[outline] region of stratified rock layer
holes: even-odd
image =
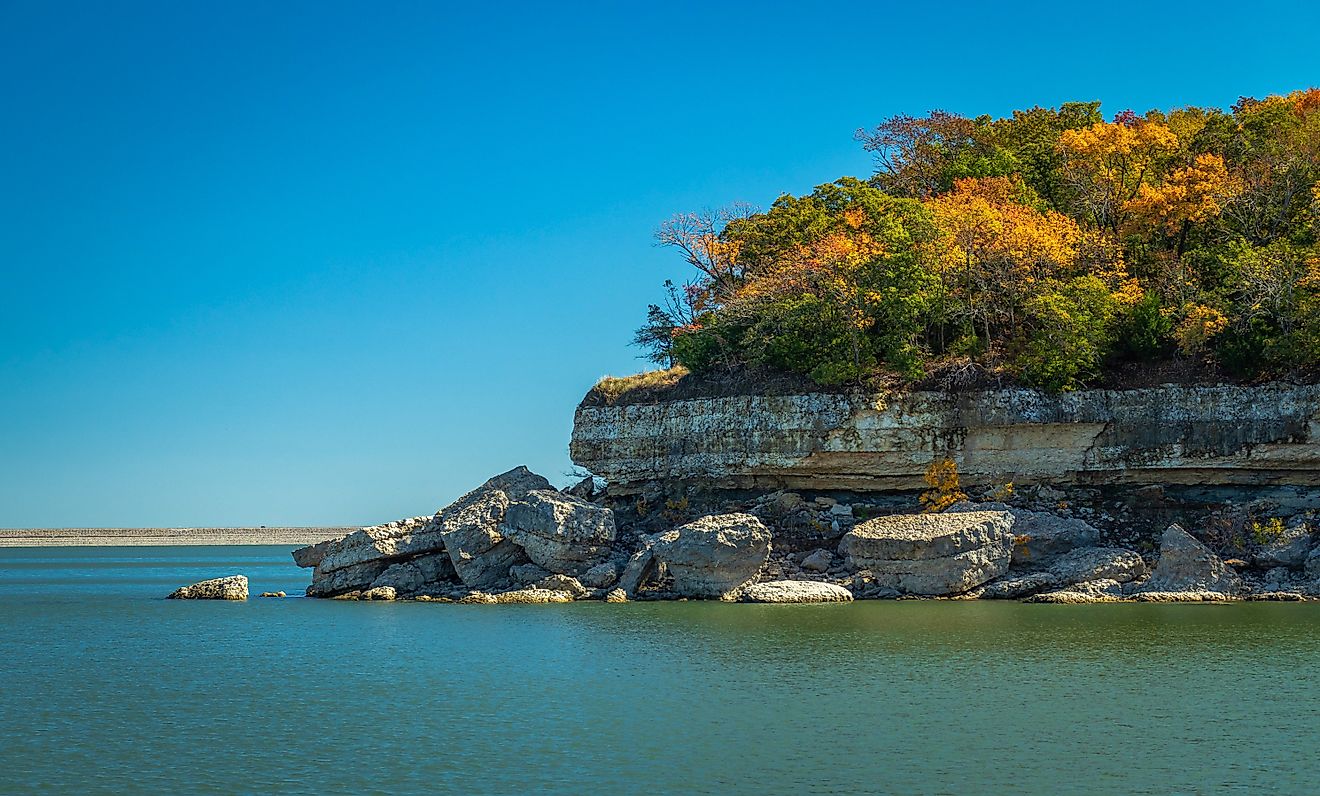
[[[1057,394],[1028,389],[840,395],[738,396],[610,406],[585,405],[578,408],[570,450],[574,461],[605,479],[616,492],[654,480],[694,481],[716,488],[797,489],[869,491],[923,488],[922,475],[933,460],[953,457],[965,484],[1042,483],[1279,484],[1320,485],[1320,385],[1272,384],[1248,387],[1167,386],[1128,390],[1086,390]]]

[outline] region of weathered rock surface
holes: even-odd
[[[613,561],[606,561],[592,567],[579,578],[583,585],[592,588],[608,588],[614,585],[619,579],[620,567]]]
[[[217,600],[232,600],[239,601],[248,599],[248,581],[246,577],[241,575],[232,575],[203,581],[177,589],[168,595],[168,599]]]
[[[830,551],[823,549],[818,549],[804,558],[801,565],[803,570],[809,572],[822,573],[827,571],[833,563],[834,556]]]
[[[390,567],[390,562],[385,560],[375,560],[342,568],[329,572],[322,571],[319,566],[313,571],[313,579],[306,591],[307,596],[316,597],[330,597],[352,591],[359,591],[367,588]]]
[[[1023,601],[1027,603],[1082,604],[1104,602],[1116,602],[1124,599],[1121,584],[1113,580],[1099,580],[1072,585],[1068,588],[1034,595]]]
[[[457,601],[464,604],[541,604],[573,602],[575,598],[568,592],[535,588],[528,588],[493,594],[477,591],[473,592]]]
[[[1282,528],[1282,533],[1276,538],[1270,540],[1253,554],[1252,559],[1255,566],[1264,568],[1273,567],[1303,568],[1312,549],[1313,543],[1312,529],[1307,524],[1294,524]]]
[[[1115,547],[1092,547],[1073,550],[1060,556],[1050,564],[1048,570],[1061,585],[1104,580],[1110,580],[1120,583],[1125,583],[1144,576],[1148,570],[1141,556],[1134,551]]]
[[[655,559],[653,550],[649,546],[645,546],[629,558],[619,579],[616,590],[621,591],[629,598],[634,597],[639,589],[652,575],[655,569]]]
[[[328,543],[315,567],[318,573],[327,573],[372,562],[390,561],[443,549],[443,543],[429,516],[404,519],[377,526],[364,528]]]
[[[611,543],[617,538],[613,511],[568,494],[548,489],[533,489],[508,507],[501,530],[504,535],[522,547],[532,562],[554,573],[580,575],[609,556]]]
[[[576,600],[587,596],[588,591],[581,582],[570,576],[562,574],[554,574],[534,584],[531,588],[544,590],[563,592],[569,594]]]
[[[723,598],[755,578],[768,557],[771,535],[759,519],[749,514],[734,513],[704,517],[669,531],[649,537],[649,545],[655,560],[673,578],[673,589],[677,594],[690,597]]]
[[[533,490],[550,488],[549,481],[521,466],[506,473],[496,476],[440,512],[436,517],[439,533],[459,578],[469,587],[486,588],[506,581],[510,567],[529,562],[526,552],[513,541],[506,538],[500,530],[507,510],[514,501],[520,500]]]
[[[1006,512],[985,511],[947,514],[897,515],[879,518],[863,523],[844,535],[839,550],[853,569],[869,571],[880,586],[920,595],[943,595],[960,594],[1004,574],[1011,562],[1013,539],[1013,516]]]
[[[1012,599],[1049,590],[1065,590],[1075,584],[1101,581],[1106,582],[1127,583],[1145,575],[1147,568],[1141,556],[1133,551],[1122,548],[1104,547],[1077,548],[1055,557],[1046,568],[1036,571],[1009,575],[985,585],[974,595],[988,599]]]
[[[1124,390],[1081,390],[1058,394],[1029,389],[853,394],[754,395],[662,401],[648,404],[583,405],[577,410],[570,450],[574,461],[609,482],[615,491],[656,479],[696,481],[717,488],[849,490],[858,492],[923,488],[922,475],[933,460],[950,456],[957,462],[964,484],[991,487],[1005,483],[1272,484],[1320,485],[1320,385],[1271,384],[1246,386],[1166,386]]]
[[[1240,577],[1214,553],[1177,525],[1170,525],[1162,535],[1158,561],[1148,580],[1140,589],[1140,593],[1202,593],[1231,594],[1240,591],[1242,585]]]
[[[369,584],[371,589],[386,587],[392,588],[399,594],[414,594],[441,583],[453,581],[456,576],[451,560],[446,552],[441,551],[390,565],[376,578]]]
[[[292,556],[297,566],[304,568],[312,568],[318,565],[329,550],[340,539],[330,539],[294,550]]]
[[[743,601],[765,603],[802,603],[845,602],[854,600],[852,593],[843,587],[825,582],[797,580],[780,580],[758,583],[745,587],[740,594]]]
[[[1013,515],[1014,546],[1012,559],[1014,564],[1042,563],[1052,557],[1077,548],[1093,547],[1099,543],[1100,534],[1098,529],[1079,519],[1059,516],[1048,512],[1034,511],[1012,507],[1002,503],[977,503],[963,502],[950,507],[948,513],[991,510],[1008,512]]]

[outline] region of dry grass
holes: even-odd
[[[591,392],[598,396],[608,404],[613,403],[625,394],[640,390],[661,390],[672,386],[690,372],[684,366],[676,366],[668,369],[651,371],[624,377],[603,376]]]

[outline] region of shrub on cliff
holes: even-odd
[[[807,374],[821,384],[851,383],[885,371],[913,380],[948,357],[971,355],[982,368],[1017,376],[1026,383],[1066,390],[1103,378],[1107,368],[1125,360],[1180,359],[1211,362],[1244,375],[1276,375],[1320,366],[1320,89],[1258,99],[1242,99],[1228,111],[1212,108],[1120,113],[1105,122],[1096,102],[1014,112],[1010,117],[969,119],[943,112],[891,119],[858,137],[876,157],[876,172],[867,180],[845,177],[800,197],[782,196],[764,213],[740,205],[718,213],[681,214],[661,227],[656,241],[680,251],[698,275],[681,289],[667,283],[668,307],[653,306],[637,339],[662,365],[677,362],[697,372],[747,364]]]

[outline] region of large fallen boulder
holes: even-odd
[[[508,507],[501,529],[502,533],[520,546],[534,563],[554,573],[580,576],[609,557],[611,543],[617,538],[613,511],[568,494],[548,489],[533,489]]]
[[[741,599],[748,602],[767,603],[806,603],[845,602],[854,600],[852,593],[843,587],[833,584],[816,581],[796,580],[779,580],[758,583],[745,587],[741,592]]]
[[[1094,547],[1099,543],[1100,531],[1083,520],[1069,517],[1062,517],[1049,512],[1027,510],[996,502],[980,503],[962,502],[948,508],[945,513],[960,513],[982,511],[1005,511],[1013,516],[1014,544],[1012,562],[1017,565],[1038,563],[1076,548]]]
[[[459,578],[465,585],[475,588],[488,588],[507,581],[510,567],[529,562],[529,558],[521,547],[500,532],[507,510],[516,501],[523,499],[530,491],[551,488],[547,480],[522,466],[490,479],[443,510],[436,516],[439,532]]]
[[[1232,594],[1240,591],[1242,585],[1240,577],[1212,551],[1176,524],[1168,526],[1161,538],[1159,558],[1150,577],[1139,589],[1139,593],[1157,593],[1166,594],[1183,592],[1196,593]]]
[[[177,589],[168,595],[167,599],[210,600],[228,600],[240,601],[248,599],[248,581],[246,577],[241,575],[232,575],[203,581]]]
[[[839,550],[853,570],[870,570],[878,585],[918,595],[944,595],[961,594],[1002,575],[1008,570],[1013,550],[1013,515],[1002,510],[954,513],[886,516],[864,522],[844,535]]]
[[[669,531],[651,536],[647,542],[656,564],[672,578],[672,590],[681,597],[726,598],[756,577],[769,555],[771,534],[757,517],[749,514],[734,513],[703,517]],[[639,561],[637,568],[644,571],[647,567]],[[632,573],[625,573],[623,584],[629,577]]]

